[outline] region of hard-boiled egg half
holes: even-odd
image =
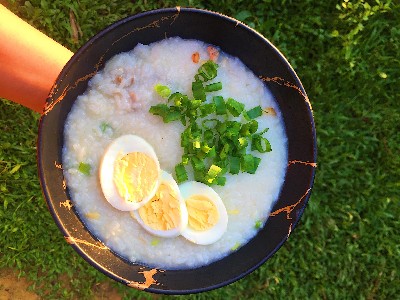
[[[182,197],[176,182],[170,174],[162,170],[161,175],[160,185],[153,198],[143,206],[131,213],[145,230],[154,235],[167,238],[175,237],[179,236],[184,228],[186,228],[188,221],[188,214],[185,203]]]
[[[182,184],[179,187],[182,196],[185,201],[188,213],[188,225],[181,233],[183,237],[194,243],[202,245],[209,245],[219,240],[227,229],[228,217],[226,209],[219,195],[210,187],[202,183],[194,181],[190,181]]]
[[[106,199],[114,208],[124,211],[131,211],[137,209],[147,203],[154,195],[160,184],[160,176],[161,172],[159,162],[155,152],[151,145],[142,138],[135,135],[123,135],[113,141],[106,149],[100,163],[99,173],[101,188]]]

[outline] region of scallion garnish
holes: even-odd
[[[104,133],[108,130],[107,129],[113,130],[112,129],[111,125],[106,122],[102,122],[100,125],[100,131],[101,129],[102,133]]]
[[[263,226],[263,222],[261,220],[257,220],[255,223],[254,227],[256,228],[254,229],[259,229]]]
[[[214,103],[205,103],[199,107],[200,111],[200,117],[206,117],[206,116],[216,112],[216,107]]]
[[[260,158],[256,157],[251,154],[246,154],[241,157],[241,170],[248,173],[253,174],[255,173],[261,160]]]
[[[216,114],[219,115],[225,115],[226,113],[226,107],[225,102],[222,96],[215,96],[214,95],[213,100],[215,106]]]
[[[158,115],[162,117],[164,122],[168,123],[172,121],[179,120],[181,117],[181,113],[178,107],[174,106],[169,106],[165,104],[157,104],[159,105],[152,106],[149,111],[151,113],[155,115]]]
[[[268,140],[269,139],[267,139],[259,134],[254,134],[252,137],[252,141],[251,150],[256,150],[261,153],[263,153],[268,152],[272,150],[271,146]]]
[[[262,111],[263,113],[261,106],[257,106],[253,108],[247,111],[246,111],[244,116],[248,118],[247,119],[251,120],[256,118],[262,115]]]
[[[241,114],[244,109],[244,104],[239,102],[232,98],[228,98],[227,102],[226,103],[227,108],[231,114],[235,117],[237,117]]]
[[[164,98],[168,98],[170,96],[171,92],[172,91],[168,88],[170,87],[168,87],[160,84],[156,84],[154,88],[157,93],[158,94],[162,97]]]
[[[89,176],[91,172],[91,165],[87,163],[81,162],[80,163],[78,167],[78,170],[83,174],[87,176]]]
[[[155,238],[151,240],[151,246],[157,246],[160,242],[160,240],[156,238]]]
[[[175,173],[178,183],[188,180],[187,167],[192,166],[194,179],[209,185],[224,185],[226,181],[225,173],[236,174],[240,172],[255,174],[261,159],[248,152],[253,151],[264,153],[272,150],[269,142],[263,135],[268,129],[258,132],[258,123],[255,119],[262,115],[262,108],[258,106],[246,111],[244,104],[232,98],[225,99],[221,96],[217,95],[207,100],[207,93],[222,90],[222,82],[209,82],[217,76],[218,65],[210,60],[203,64],[198,70],[192,83],[192,90],[193,98],[178,92],[171,94],[171,90],[167,87],[162,85],[156,85],[155,90],[161,97],[168,98],[167,104],[158,104],[150,108],[150,113],[161,116],[165,123],[180,120],[185,127],[181,135],[181,145],[184,151],[181,162],[175,166]]]
[[[220,174],[222,170],[223,169],[218,166],[213,164],[214,165],[211,165],[207,173],[207,179],[206,179],[209,184],[213,183],[216,179],[219,174]]]
[[[240,170],[240,159],[241,158],[232,156],[231,158],[230,156],[229,166],[230,164],[230,173],[233,174],[238,174]]]
[[[211,60],[209,60],[201,66],[198,70],[198,72],[195,76],[196,81],[201,78],[201,81],[208,81],[214,79],[217,75],[218,64],[217,64]]]
[[[231,246],[231,251],[235,251],[239,248],[241,244],[237,242],[236,242],[234,246],[232,248]]]
[[[205,86],[204,88],[205,92],[212,92],[217,91],[222,89],[222,83],[220,82],[215,82],[217,83],[212,83]]]
[[[178,183],[184,182],[184,181],[188,180],[188,176],[185,168],[183,164],[182,163],[175,166],[175,172]]]
[[[193,82],[192,83],[192,91],[194,99],[199,99],[197,100],[205,101],[206,99],[206,93],[202,82],[200,81],[195,81]]]

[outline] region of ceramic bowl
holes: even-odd
[[[90,264],[111,278],[126,285],[155,293],[172,294],[183,294],[203,292],[227,285],[243,277],[258,268],[276,252],[287,239],[296,226],[310,197],[316,166],[316,137],[312,109],[306,93],[294,70],[278,49],[259,33],[236,20],[218,13],[198,9],[177,7],[144,12],[119,21],[100,32],[77,51],[61,72],[47,100],[46,108],[40,121],[38,144],[38,165],[42,189],[50,211],[67,242]],[[196,39],[218,46],[222,51],[237,57],[263,81],[275,98],[281,110],[288,139],[288,165],[283,186],[279,196],[265,225],[255,237],[237,251],[220,260],[200,268],[181,270],[160,270],[127,261],[117,255],[89,232],[75,211],[68,190],[65,185],[62,167],[62,155],[64,123],[76,98],[86,90],[89,81],[113,55],[131,50],[139,43],[148,44],[173,36],[178,36],[184,39]]]

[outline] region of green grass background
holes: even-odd
[[[289,60],[301,79],[313,105],[319,147],[318,165],[313,193],[299,225],[281,249],[259,269],[243,279],[226,287],[209,292],[185,297],[194,299],[399,299],[400,291],[400,171],[400,1],[382,1],[344,0],[338,1],[290,0],[276,1],[270,0],[234,1],[230,0],[188,1],[46,0],[14,1],[8,0],[9,8],[31,24],[70,49],[74,51],[93,35],[117,19],[146,10],[179,5],[210,9],[238,18],[260,32],[276,45]],[[118,289],[123,297],[146,299],[165,297],[134,290],[113,282],[84,262],[65,241],[51,218],[40,190],[36,164],[36,146],[38,115],[6,100],[0,100],[0,268],[12,268],[33,281],[32,289],[45,299],[90,299],[97,282],[108,281]],[[78,41],[74,40],[69,19],[70,11],[74,13],[81,30]]]

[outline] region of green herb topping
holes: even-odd
[[[171,92],[171,90],[166,86],[162,86],[164,85],[157,84],[154,88],[157,93],[162,97],[164,98],[168,98],[170,96]]]
[[[80,163],[78,167],[78,170],[83,174],[89,176],[91,172],[91,165],[87,163],[81,162]]]
[[[162,117],[165,123],[179,120],[186,127],[181,135],[181,145],[184,150],[181,162],[175,166],[175,173],[178,183],[188,180],[187,167],[192,167],[195,180],[210,185],[224,185],[226,180],[225,173],[236,174],[240,172],[255,173],[262,159],[253,155],[250,151],[262,153],[271,151],[271,146],[269,142],[263,135],[269,128],[258,132],[258,123],[255,119],[262,115],[262,108],[258,106],[246,111],[244,104],[232,98],[225,99],[221,96],[214,95],[211,99],[207,99],[207,93],[214,93],[222,89],[222,82],[208,82],[217,77],[218,64],[210,60],[201,65],[192,83],[192,90],[193,98],[178,92],[172,93],[168,87],[159,84],[155,85],[155,91],[162,97],[168,99],[166,103],[159,104],[151,107],[149,111],[153,114]]]
[[[263,226],[263,222],[261,220],[257,220],[255,223],[254,227],[256,228],[254,229],[259,229]]]
[[[112,128],[110,124],[106,122],[102,122],[99,127],[101,128],[99,129],[103,132],[101,133],[105,133],[108,129],[112,130]]]

